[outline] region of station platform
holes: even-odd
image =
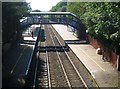
[[[95,79],[97,83],[100,88],[106,87],[111,88],[109,87],[117,88],[119,87],[120,89],[120,72],[112,66],[109,62],[105,62],[102,60],[102,56],[97,54],[96,53],[96,49],[94,48],[89,44],[74,44],[76,43],[72,44],[73,43],[69,44],[68,42],[68,45],[71,49],[76,55],[79,59],[81,61],[91,74],[94,79]],[[71,28],[70,30],[67,26],[63,25],[56,25],[58,24],[54,25],[56,24],[52,25],[55,29],[61,36],[64,40],[65,41],[72,41],[70,42],[75,41],[79,39],[74,35],[75,34],[71,32]]]
[[[40,26],[34,26],[30,28],[32,29],[30,30],[32,30],[34,34],[33,33],[33,38],[30,33],[27,32],[31,29],[26,29],[26,30],[22,32],[22,35],[24,35],[22,39],[20,40],[9,49],[5,55],[3,55],[2,71],[2,77],[3,87],[23,87],[25,83],[25,80],[24,80],[28,72],[29,71],[27,71],[29,67],[30,61],[32,58],[32,54],[34,50],[36,41],[37,39],[38,31],[40,30],[34,30],[38,27]]]

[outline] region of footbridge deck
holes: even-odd
[[[82,41],[83,38],[85,41],[86,37],[86,30],[80,19],[74,14],[70,12],[30,12],[30,16],[25,18],[25,19],[21,21],[21,24],[23,27],[28,25],[37,24],[63,24],[68,26],[68,25],[74,28],[74,32],[77,32],[78,39],[79,37]]]

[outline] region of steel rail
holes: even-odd
[[[19,56],[17,60],[10,73],[10,74],[14,74],[14,70],[21,58],[26,49],[28,49],[28,47],[27,47],[23,48],[23,49]]]
[[[66,72],[62,62],[58,51],[57,50],[55,43],[49,29],[48,27],[48,31],[52,40],[53,44],[55,47],[56,52],[61,66],[64,74],[67,82],[70,89],[72,89],[72,87],[69,80]]]
[[[82,63],[84,70],[84,72],[85,70],[87,74],[91,80],[94,81],[95,85],[96,88],[99,89],[100,89],[100,88],[97,82],[96,81],[94,76],[93,73],[90,72],[88,67],[86,66]],[[59,40],[56,34],[55,33],[54,31],[54,33],[56,37],[60,43],[68,57],[69,57],[68,53],[66,51]],[[89,88],[82,77],[81,77],[83,81],[84,84],[85,82],[85,87],[88,88]],[[79,58],[77,56],[78,60],[79,61],[81,62]],[[71,63],[73,64],[72,60]],[[52,28],[54,29],[53,26]],[[73,51],[72,50],[72,52],[73,52]],[[75,53],[74,52],[74,54],[75,54]],[[76,67],[75,68],[76,70]],[[89,76],[89,75],[90,75],[91,76]]]
[[[48,80],[48,85],[49,89],[51,89],[51,85],[50,76],[50,71],[49,62],[48,53],[47,49],[48,51],[47,47],[45,48],[46,52],[46,60],[47,64],[46,62],[47,68]],[[47,46],[46,37],[45,35],[45,44],[43,45]],[[45,34],[46,34],[46,33],[45,32]]]
[[[66,55],[74,69],[79,77],[82,81],[84,85],[87,89],[89,89],[87,85],[83,79],[79,72],[72,61],[70,57],[63,46],[62,45],[62,44],[57,36],[53,30],[51,31],[54,33],[54,37],[55,36],[62,47]]]

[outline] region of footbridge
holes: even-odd
[[[35,24],[62,24],[73,27],[74,28],[74,32],[76,32],[79,39],[80,38],[81,40],[86,39],[86,30],[84,26],[81,22],[79,18],[74,14],[70,12],[30,12],[30,16],[25,18],[22,22],[21,20],[21,25],[23,26]]]

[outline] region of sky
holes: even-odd
[[[36,10],[37,9],[41,11],[49,11],[52,7],[53,6],[54,6],[59,2],[62,0],[26,0],[26,2],[30,3],[30,5],[32,9],[32,10]]]

